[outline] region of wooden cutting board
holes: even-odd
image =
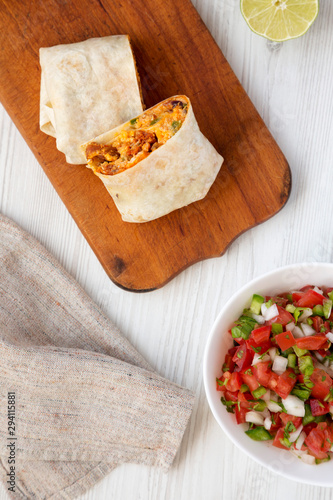
[[[288,199],[291,186],[291,174],[286,160],[207,29],[189,0],[125,0],[121,1],[105,0],[1,0],[0,5],[0,99],[31,149],[112,281],[124,289],[135,291],[147,291],[160,287],[188,266],[203,259],[222,255],[230,243],[244,231],[268,219],[281,209]],[[197,120],[202,131],[226,160],[206,198],[152,222],[137,224],[123,222],[101,181],[85,167],[67,165],[62,154],[57,151],[54,139],[39,131],[39,94],[40,86],[39,47],[80,41],[92,37],[126,33],[130,35],[140,74],[145,104],[148,108],[163,99],[176,94],[187,94],[191,99]]]

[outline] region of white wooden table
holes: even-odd
[[[203,353],[209,331],[218,312],[231,293],[253,278],[278,266],[301,261],[332,261],[333,257],[333,68],[333,3],[329,0],[321,0],[321,10],[318,18],[305,36],[282,44],[271,43],[251,32],[240,15],[239,0],[196,0],[194,4],[287,158],[292,170],[293,186],[289,201],[282,211],[265,223],[245,233],[234,242],[223,257],[198,263],[185,271],[160,290],[143,294],[136,294],[121,290],[110,281],[29,149],[4,110],[0,108],[0,211],[11,218],[41,241],[79,282],[93,299],[120,328],[124,334],[162,375],[193,390],[196,394],[196,405],[174,465],[168,475],[157,469],[128,464],[121,466],[85,495],[81,500],[165,500],[216,500],[262,500],[266,499],[321,500],[333,498],[333,490],[309,486],[284,479],[258,465],[235,447],[218,426],[209,410],[204,393],[202,374]],[[0,500],[8,497],[1,486]]]

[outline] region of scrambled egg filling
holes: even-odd
[[[168,141],[180,128],[186,116],[188,104],[185,98],[180,97],[175,100],[171,99],[160,104],[136,118],[130,121],[126,129],[113,139],[111,143],[106,145],[95,143],[90,143],[86,148],[85,154],[89,165],[95,172],[108,175],[113,175],[121,172],[133,166],[146,157],[152,152]]]

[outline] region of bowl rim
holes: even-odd
[[[215,386],[212,387],[211,379],[208,378],[210,349],[213,339],[217,336],[222,337],[227,332],[218,330],[221,321],[226,312],[238,297],[248,290],[253,289],[264,280],[271,278],[285,271],[312,268],[311,274],[317,270],[330,269],[333,273],[333,263],[317,262],[304,262],[285,265],[266,272],[249,281],[239,288],[235,290],[219,312],[210,330],[205,346],[203,358],[203,378],[206,397],[211,411],[215,419],[218,424],[235,445],[251,458],[261,465],[283,477],[291,480],[317,486],[326,487],[333,487],[333,476],[331,483],[324,483],[320,480],[307,476],[306,473],[309,469],[304,469],[304,477],[301,478],[291,472],[283,470],[276,469],[271,465],[260,458],[257,453],[253,452],[251,448],[252,441],[249,438],[249,446],[245,446],[239,441],[235,435],[231,433],[215,409],[215,404],[210,393],[216,392]],[[325,464],[320,464],[321,468],[329,463]],[[276,448],[277,452],[286,450],[280,450]],[[229,415],[226,411],[224,415]],[[308,466],[304,463],[304,467]]]

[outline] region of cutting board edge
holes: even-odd
[[[164,281],[157,286],[144,289],[139,289],[131,288],[122,284],[113,277],[110,274],[107,270],[107,266],[103,265],[102,261],[98,259],[108,277],[112,282],[114,284],[124,291],[135,293],[148,293],[159,289],[165,286],[185,270],[194,265],[205,260],[222,257],[233,243],[237,239],[246,232],[264,223],[279,213],[285,206],[289,200],[292,188],[292,172],[289,164],[286,160],[286,169],[289,174],[289,182],[288,191],[286,192],[286,196],[278,210],[270,214],[264,219],[246,228],[235,236],[223,249],[212,255],[202,257],[185,265],[175,273],[171,275]],[[87,238],[80,227],[78,226],[84,237]],[[91,249],[92,246],[87,239]],[[75,222],[75,218],[72,216]]]

